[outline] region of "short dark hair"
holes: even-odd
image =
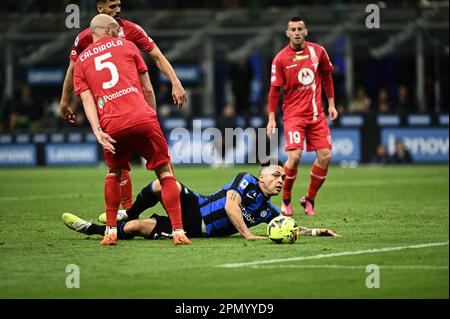
[[[269,158],[268,160],[260,163],[259,172],[261,175],[261,171],[266,167],[268,167],[272,165],[277,165],[283,167],[284,167],[284,163],[280,160],[277,158]]]
[[[306,27],[306,23],[304,19],[298,16],[293,16],[295,17],[291,17],[288,22],[288,23],[291,22],[298,22],[303,21]]]

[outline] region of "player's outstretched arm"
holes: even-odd
[[[69,105],[70,103],[70,99],[74,89],[73,79],[75,62],[70,59],[70,63],[68,68],[66,72],[66,75],[64,80],[63,89],[60,102],[60,116],[66,120],[71,123],[75,123],[75,116]]]
[[[302,236],[326,236],[337,237],[341,237],[341,235],[337,234],[331,230],[327,229],[313,229],[300,226],[299,229],[299,235]]]
[[[148,72],[145,72],[140,74],[140,80],[144,95],[145,98],[149,105],[156,111],[157,107],[156,102],[157,104],[156,99],[154,91]]]
[[[172,85],[172,95],[175,106],[176,104],[180,109],[187,100],[186,93],[172,66],[156,45],[152,50],[148,53],[150,57],[154,62],[160,71],[171,81]]]
[[[239,193],[234,190],[229,190],[227,193],[225,208],[227,214],[230,220],[234,227],[238,230],[242,237],[249,240],[266,239],[266,237],[260,236],[255,235],[251,233],[249,229],[245,223],[243,218],[240,206],[241,202],[241,197]]]
[[[110,151],[111,153],[115,154],[115,149],[113,145],[116,141],[110,137],[107,133],[103,132],[100,125],[96,106],[94,98],[92,92],[88,89],[80,94],[85,112],[91,126],[92,130],[96,137],[98,141],[105,149]]]

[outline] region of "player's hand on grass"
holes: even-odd
[[[96,136],[98,141],[103,147],[105,149],[109,151],[113,154],[115,154],[115,149],[113,145],[113,143],[116,143],[116,141],[109,136],[110,135],[106,133],[100,130],[96,132]]]
[[[329,118],[332,122],[333,121],[337,118],[339,114],[334,105],[330,105],[328,109]]]
[[[320,229],[319,228],[317,236],[318,235],[319,236],[326,236],[337,237],[341,237],[341,235],[337,234],[331,230],[327,229]]]
[[[172,88],[172,95],[174,103],[179,109],[182,108],[183,104],[187,102],[187,98],[186,93],[181,83],[176,83],[178,84],[174,84]]]
[[[272,119],[269,119],[267,126],[267,135],[270,139],[275,133],[276,127],[276,121]]]
[[[258,240],[267,239],[267,237],[263,236],[259,236],[252,234],[250,234],[246,236],[245,239],[250,240]]]
[[[64,119],[73,124],[75,123],[75,116],[68,103],[64,102],[61,102],[60,105],[60,116]]]

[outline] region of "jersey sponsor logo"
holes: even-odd
[[[127,95],[134,92],[134,93],[138,93],[139,92],[137,88],[135,87],[128,87],[128,88],[117,91],[114,93],[109,95],[105,95],[102,97],[104,101],[103,105],[108,101],[112,101],[125,95]]]
[[[314,73],[311,69],[307,68],[304,68],[300,70],[298,75],[298,79],[300,83],[306,86],[312,84],[315,78]]]
[[[293,60],[294,62],[303,60],[309,58],[309,55],[297,55],[295,56],[294,56]]]
[[[243,190],[248,186],[249,182],[246,180],[244,180],[240,183],[239,188],[241,188]]]
[[[272,73],[275,74],[276,74],[276,65],[272,65]]]
[[[245,207],[242,205],[241,204],[241,209],[243,218],[248,221],[251,225],[256,223],[255,219],[251,214],[251,213],[247,211]]]

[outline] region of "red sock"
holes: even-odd
[[[171,221],[173,231],[174,229],[183,229],[182,220],[182,216],[180,200],[180,196],[176,180],[174,176],[167,176],[160,179],[161,189],[161,193],[162,201]]]
[[[284,166],[286,177],[284,181],[283,188],[283,200],[290,200],[291,198],[291,192],[297,176],[297,167],[291,169],[286,166]]]
[[[132,187],[131,178],[128,170],[123,169],[125,170],[122,170],[122,175],[120,184],[121,198],[121,202],[122,208],[126,210],[127,209],[131,208],[132,204]]]
[[[104,193],[105,197],[106,222],[106,226],[117,227],[117,223],[116,219],[118,210],[120,205],[120,182],[115,174],[109,174],[105,177],[105,189]]]
[[[308,190],[307,196],[310,200],[314,201],[318,191],[324,182],[325,182],[328,170],[329,169],[324,169],[314,164],[312,167],[310,175],[310,184]]]

